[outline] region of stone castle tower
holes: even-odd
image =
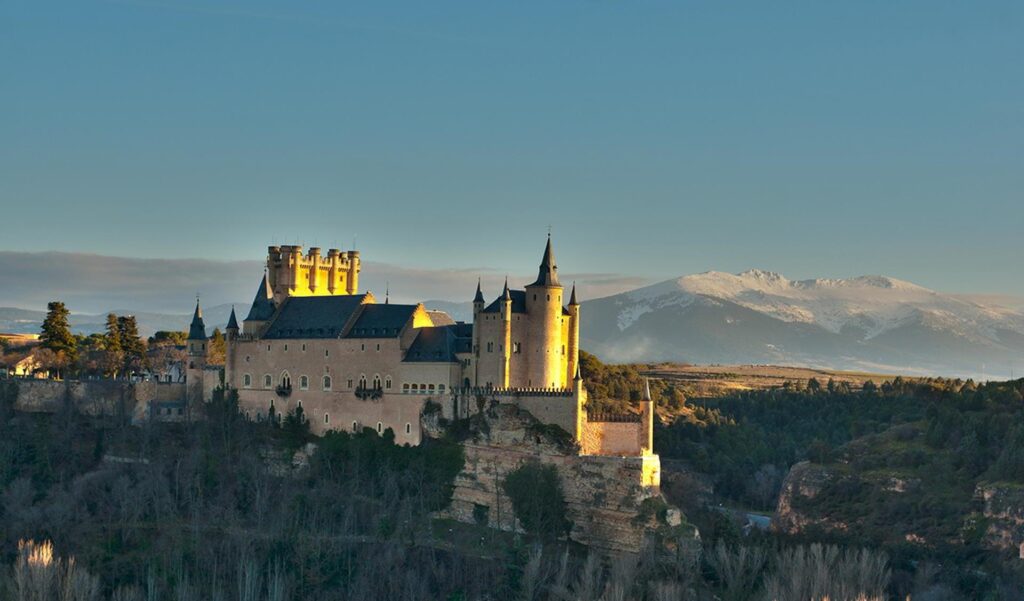
[[[186,386],[186,401],[189,406],[201,403],[204,399],[204,374],[207,364],[209,345],[198,297],[194,313],[190,326],[187,343]]]
[[[291,296],[312,296],[353,295],[358,293],[358,277],[361,268],[359,254],[356,250],[342,252],[337,249],[329,249],[326,257],[322,256],[320,247],[311,247],[305,256],[301,245],[293,246],[268,246],[267,282],[275,303],[279,303],[285,298]]]
[[[565,390],[571,388],[578,367],[579,335],[579,305],[573,288],[568,308],[563,305],[564,290],[559,281],[551,240],[549,235],[536,280],[521,290],[511,290],[506,283],[501,296],[487,307],[479,285],[474,300],[473,354],[476,365],[474,386],[500,388],[523,388]]]

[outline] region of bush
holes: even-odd
[[[543,465],[535,460],[524,464],[509,474],[501,485],[511,500],[515,514],[526,532],[544,538],[558,538],[568,534],[572,524],[567,520],[564,493],[555,467],[551,465]]]

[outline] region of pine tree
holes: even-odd
[[[121,329],[118,317],[114,313],[109,313],[106,319],[106,332],[103,338],[104,355],[103,368],[108,375],[114,378],[122,371],[125,363],[123,347],[121,335]]]
[[[125,372],[137,371],[149,365],[145,346],[139,334],[135,316],[117,316],[119,336],[124,356]]]
[[[49,302],[47,315],[43,323],[40,338],[42,347],[48,349],[61,358],[62,364],[71,364],[77,359],[77,349],[76,340],[70,329],[68,322],[69,312],[62,301]]]

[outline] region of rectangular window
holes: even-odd
[[[329,415],[330,414],[326,413],[324,415],[324,423],[327,424],[329,423]]]
[[[325,349],[325,357],[329,357],[329,350],[327,349]]]
[[[353,386],[353,379],[348,379],[347,382],[347,386],[348,388],[352,388]]]
[[[487,345],[487,352],[493,352],[493,342],[488,342]]]

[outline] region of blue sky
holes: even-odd
[[[770,269],[797,278],[885,274],[944,291],[1024,294],[1024,3],[1012,2],[877,1],[837,2],[291,2],[206,0],[6,1],[0,9],[0,250],[75,252],[137,257],[260,260],[269,242],[350,246],[354,235],[365,259],[412,269],[444,268],[518,274],[534,270],[550,224],[561,270],[659,279],[708,270]]]

